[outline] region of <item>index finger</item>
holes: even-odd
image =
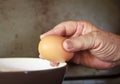
[[[90,28],[92,28],[90,24],[87,23],[89,22],[81,21],[65,21],[67,22],[63,22],[59,24],[49,31],[41,35],[40,38],[42,38],[48,35],[53,34],[67,37],[72,37],[79,36],[85,33],[91,32],[93,29]]]

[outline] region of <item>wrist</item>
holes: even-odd
[[[120,65],[120,36],[116,36],[115,42],[117,47],[115,54],[116,54],[115,57],[116,55],[114,63],[116,64],[114,65]]]

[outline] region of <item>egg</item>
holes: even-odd
[[[43,37],[39,43],[38,48],[38,50],[40,54],[41,58],[43,58],[52,62],[56,62],[56,63],[69,61],[71,58],[72,60],[73,54],[74,53],[66,51],[63,47],[63,42],[66,38],[61,36],[55,35],[47,35],[49,36],[45,36],[44,39]]]

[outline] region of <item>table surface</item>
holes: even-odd
[[[104,78],[102,77],[106,78],[113,77],[118,77],[119,76],[120,78],[120,66],[115,67],[110,69],[104,70],[99,70],[86,67],[81,65],[69,64],[68,65],[65,77],[66,80],[70,80],[74,79],[72,80],[77,79],[88,79],[95,78],[93,79],[100,78]]]

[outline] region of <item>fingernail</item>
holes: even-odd
[[[67,39],[68,40],[65,40],[63,44],[64,48],[68,50],[72,50],[73,48],[73,44],[71,40]]]

